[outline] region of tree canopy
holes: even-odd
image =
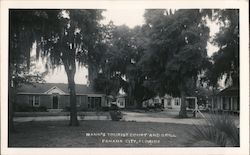
[[[140,66],[139,62],[143,54],[144,50],[144,43],[142,40],[145,38],[142,32],[140,27],[135,27],[133,30],[124,25],[121,26],[113,26],[110,32],[110,36],[111,36],[108,49],[106,52],[103,63],[103,67],[101,72],[96,80],[95,85],[97,89],[101,90],[107,94],[115,94],[114,97],[118,93],[120,89],[124,90],[128,97],[128,101],[133,105],[141,104],[143,100],[148,99],[152,97],[153,91],[151,91],[142,84],[145,78],[144,73],[142,70],[142,66]],[[102,83],[104,85],[99,85]]]
[[[204,68],[207,62],[207,52],[206,48],[209,35],[209,29],[206,24],[202,11],[197,9],[190,10],[147,10],[145,14],[146,22],[146,27],[149,32],[148,36],[149,40],[147,44],[147,51],[141,63],[146,68],[147,78],[145,81],[149,87],[162,96],[167,93],[176,96],[186,96],[191,87],[195,87],[198,73],[199,75]],[[185,117],[185,113],[180,117]],[[185,108],[183,99],[182,104]]]
[[[217,82],[225,76],[226,78],[225,82],[229,85],[233,85],[238,86],[239,84],[239,10],[235,9],[228,9],[224,10],[215,10],[214,16],[214,20],[218,20],[218,24],[222,25],[221,26],[220,31],[218,32],[213,40],[214,45],[218,46],[219,48],[218,52],[214,53],[212,56],[211,63],[207,73],[206,76],[207,77],[209,82],[211,86],[217,87]]]
[[[70,125],[78,125],[77,116],[75,86],[74,78],[76,70],[76,61],[78,61],[80,65],[92,66],[90,65],[98,61],[97,53],[100,53],[101,31],[99,21],[102,17],[101,13],[102,10],[87,9],[85,10],[12,10],[10,16],[12,20],[11,35],[11,39],[15,41],[15,39],[20,32],[20,36],[27,35],[21,39],[17,38],[16,40],[25,42],[22,44],[18,44],[23,47],[17,48],[23,51],[16,51],[11,49],[10,63],[13,61],[15,56],[21,57],[25,56],[25,60],[27,61],[27,66],[29,66],[30,56],[30,49],[34,42],[36,44],[36,52],[37,58],[41,57],[47,59],[46,66],[48,68],[55,68],[56,66],[63,65],[65,69],[68,79],[68,84],[70,92],[70,104],[71,108],[70,119]],[[15,26],[15,22],[18,22],[19,27]],[[13,31],[17,33],[12,34]],[[10,44],[10,46],[16,46],[11,44]],[[22,62],[25,62],[23,58]]]
[[[46,60],[46,69],[53,69],[58,66],[63,65],[67,74],[70,93],[71,115],[70,125],[78,125],[76,107],[75,83],[74,79],[77,64],[87,67],[90,85],[108,95],[116,96],[120,89],[123,89],[129,98],[129,102],[140,107],[142,102],[156,95],[164,96],[165,94],[169,94],[173,96],[181,96],[182,100],[180,116],[186,117],[184,97],[191,94],[196,88],[198,76],[205,73],[206,78],[211,85],[215,86],[219,78],[226,75],[227,79],[231,79],[235,85],[239,83],[239,10],[211,10],[189,9],[172,10],[160,9],[152,9],[146,10],[144,15],[145,23],[141,26],[130,28],[124,25],[120,26],[116,26],[111,23],[107,25],[100,25],[103,10],[87,9],[81,10],[71,9],[56,10],[10,10],[10,17],[10,77],[14,76],[14,69],[24,71],[29,70],[31,57],[30,52],[31,48],[36,44],[36,58],[42,58]],[[209,37],[209,28],[206,22],[207,17],[217,19],[222,26],[212,43],[219,47],[219,51],[210,58],[207,55],[207,44]]]

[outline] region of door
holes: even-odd
[[[167,106],[169,107],[173,106],[171,104],[171,99],[169,98],[167,98]]]
[[[58,100],[58,96],[53,96],[52,108],[54,109],[58,109],[58,104],[59,106]]]
[[[95,109],[99,110],[101,107],[101,97],[95,97]]]
[[[101,97],[88,97],[88,108],[91,110],[97,110],[101,108]]]

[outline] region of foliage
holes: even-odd
[[[57,66],[63,64],[68,78],[68,85],[70,92],[70,125],[74,126],[78,125],[77,116],[76,100],[75,83],[74,78],[76,71],[76,61],[78,61],[80,65],[90,65],[97,61],[95,55],[99,48],[98,44],[99,42],[99,26],[98,22],[101,18],[101,10],[65,10],[59,13],[55,22],[53,23],[57,23],[60,27],[52,27],[55,28],[51,30],[49,35],[42,36],[40,42],[38,42],[38,49],[40,48],[43,56],[48,56],[52,66]]]
[[[110,114],[112,121],[120,121],[122,118],[122,113],[119,111],[110,111]]]
[[[145,83],[148,87],[153,89],[158,95],[163,96],[167,93],[173,96],[182,96],[182,106],[180,116],[182,117],[186,117],[185,110],[184,97],[196,86],[197,75],[201,73],[205,69],[207,62],[207,54],[206,47],[209,36],[209,29],[206,24],[202,11],[197,9],[187,10],[179,10],[175,11],[171,10],[146,10],[145,16],[146,22],[144,26],[148,31],[148,36],[147,49],[141,61],[141,63],[145,69],[146,73],[146,77]]]
[[[206,105],[206,104],[208,100],[208,98],[210,98],[213,94],[214,92],[208,88],[206,87],[197,86],[195,94],[192,95],[195,96],[196,96],[198,101],[197,102],[198,105]]]
[[[138,63],[141,58],[143,54],[144,48],[143,39],[145,38],[142,31],[140,27],[136,27],[133,29],[131,29],[126,26],[116,26],[116,27],[111,24],[109,27],[109,33],[108,44],[108,49],[105,54],[102,61],[102,66],[101,71],[98,75],[95,81],[95,86],[96,90],[100,90],[106,94],[116,96],[120,89],[123,89],[126,93],[130,102],[134,102],[141,103],[142,101],[151,97],[153,92],[151,91],[142,84],[145,78],[142,68]]]
[[[121,86],[120,81],[121,83],[121,78],[116,76],[115,77],[111,77],[106,74],[108,73],[100,73],[98,74],[96,79],[94,79],[94,89],[97,91],[105,93],[107,95],[109,95],[116,96],[119,91]]]
[[[27,61],[27,66],[29,65],[30,57],[30,49],[34,42],[36,45],[36,53],[37,59],[41,57],[46,60],[46,69],[53,69],[58,66],[63,65],[67,74],[70,93],[71,112],[70,125],[78,125],[76,109],[76,99],[74,78],[76,70],[76,61],[78,61],[80,65],[88,65],[94,63],[99,60],[95,56],[101,50],[99,45],[101,35],[98,21],[102,18],[101,14],[102,10],[85,10],[13,10],[11,16],[13,21],[11,29],[15,32],[16,29],[16,34],[11,32],[11,38],[14,43],[17,42],[24,41],[23,47],[16,49],[23,49],[23,52],[16,52],[11,50],[11,59],[16,56],[26,58],[21,60],[23,62]],[[29,39],[24,40],[20,39],[18,35],[19,33],[24,36]],[[21,23],[20,27],[14,26],[16,21],[18,26]],[[14,44],[10,44],[11,47],[18,47]],[[22,25],[24,22],[25,26]]]
[[[112,104],[110,108],[110,113],[109,111],[112,121],[117,121],[121,120],[123,116],[121,112],[117,106],[117,105]]]
[[[147,10],[145,15],[146,19],[155,14],[158,16],[152,21],[148,19],[146,24],[149,28],[150,33],[149,36],[148,49],[143,61],[145,65],[148,69],[147,80],[156,91],[163,95],[167,93],[171,94],[175,96],[179,96],[181,89],[187,89],[185,85],[189,79],[196,78],[197,74],[203,69],[207,59],[206,48],[209,30],[208,28],[202,20],[202,16],[199,12],[199,10],[179,10],[174,13],[167,14],[168,10]]]
[[[42,17],[39,10],[36,11],[32,10],[22,10],[24,11],[16,10],[10,10],[10,30],[9,35],[10,33],[9,42],[9,70],[10,68],[9,75],[9,80],[12,87],[18,88],[21,84],[26,83],[30,84],[35,82],[39,82],[43,81],[43,77],[48,73],[46,72],[41,73],[39,72],[31,72],[30,68],[34,70],[34,63],[30,63],[34,61],[34,57],[31,57],[30,52],[33,46],[34,41],[36,37],[36,32],[37,32],[41,31],[39,30],[41,22],[38,17]]]
[[[32,48],[34,41],[36,37],[36,32],[40,31],[41,26],[41,22],[39,17],[44,15],[41,15],[39,10],[36,11],[32,10],[25,10],[21,11],[19,10],[11,9],[9,12],[10,23],[9,32],[9,81],[8,85],[9,89],[9,100],[8,107],[9,123],[8,121],[9,127],[9,131],[14,131],[13,118],[13,107],[15,107],[16,93],[17,89],[23,84],[31,84],[35,82],[44,82],[43,78],[46,74],[46,71],[42,73],[36,72],[32,72],[30,68],[34,67],[34,63],[31,63],[33,58],[31,57],[30,52]]]
[[[211,10],[203,10],[195,9],[187,10],[183,9],[177,10],[154,9],[146,10],[144,15],[145,19],[145,24],[131,29],[124,25],[120,26],[115,26],[111,23],[105,26],[98,23],[102,19],[101,10],[88,9],[82,10],[14,10],[10,11],[10,60],[11,78],[15,74],[19,75],[18,81],[29,79],[29,75],[22,79],[20,75],[26,75],[24,70],[29,70],[30,66],[30,50],[33,44],[36,44],[36,54],[37,58],[41,57],[46,60],[46,67],[48,70],[63,65],[67,74],[70,93],[71,115],[74,120],[73,124],[77,124],[75,89],[75,83],[74,79],[77,63],[88,67],[90,86],[94,86],[96,90],[103,92],[108,95],[116,95],[122,88],[126,93],[130,102],[135,103],[140,107],[142,102],[156,95],[164,96],[166,93],[175,96],[182,96],[181,115],[185,117],[185,106],[184,97],[195,93],[198,76],[202,74],[207,68],[206,77],[210,84],[215,86],[219,78],[225,75],[233,80],[237,85],[239,76],[239,62],[238,58],[239,54],[238,49],[239,32],[238,27],[238,10],[215,10],[213,15]],[[218,19],[223,26],[214,39],[214,44],[220,47],[219,53],[214,54],[211,60],[208,59],[206,48],[209,35],[209,29],[206,24],[206,17]]]
[[[206,74],[207,79],[208,77],[209,84],[215,87],[217,87],[217,82],[224,77],[225,75],[226,79],[225,83],[229,85],[238,85],[239,83],[239,10],[237,9],[227,9],[223,10],[217,10],[215,11],[214,20],[218,20],[218,22],[221,26],[220,31],[218,32],[213,40],[214,45],[218,46],[219,48],[218,52],[214,53],[212,57],[210,66],[208,71]]]
[[[210,117],[206,119],[206,124],[204,125],[194,125],[195,129],[195,130],[191,132],[191,138],[189,142],[191,144],[197,143],[200,141],[207,141],[212,143],[216,146],[238,146],[240,145],[239,136],[239,130],[235,124],[234,120],[228,115],[215,115],[215,114]]]

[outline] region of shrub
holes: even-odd
[[[223,110],[219,109],[218,108],[218,112],[217,110],[218,114],[222,114],[223,112]]]
[[[115,111],[110,111],[110,114],[112,121],[120,121],[118,120],[122,119],[122,113],[119,111],[113,110]]]
[[[15,111],[18,112],[46,112],[47,111],[47,107],[44,106],[36,107],[31,106],[27,105],[19,105],[15,107]]]
[[[193,144],[198,143],[202,141],[206,141],[212,143],[216,146],[223,146],[221,147],[228,146],[238,146],[240,145],[239,136],[239,130],[235,124],[235,123],[231,116],[227,115],[216,115],[214,114],[208,118],[206,118],[206,124],[204,125],[194,125],[194,131],[189,134],[191,134],[191,138],[189,142],[191,144]]]
[[[82,108],[78,111],[88,111],[88,109],[86,108]]]
[[[118,120],[122,119],[122,115],[121,111],[120,111],[118,106],[114,104],[111,104],[111,107],[109,108],[110,112],[111,119],[114,121],[120,121]]]
[[[66,106],[63,111],[68,112],[70,112],[71,108],[68,106]]]
[[[45,106],[40,106],[39,108],[38,106],[38,111],[41,112],[47,112],[47,107]]]
[[[102,107],[102,111],[109,111],[110,108],[108,107]]]
[[[17,107],[16,105],[15,111],[20,112],[33,112],[33,107],[28,105],[18,105]]]

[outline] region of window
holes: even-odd
[[[154,103],[159,103],[159,99],[154,99]]]
[[[101,107],[101,97],[88,97],[88,108],[94,109],[97,108]]]
[[[228,97],[223,97],[223,110],[230,110],[229,107],[230,101]]]
[[[83,95],[79,98],[81,98],[80,101],[81,106],[86,107],[86,105],[89,110],[90,106],[90,105],[88,101],[88,96],[84,95]]]
[[[29,96],[29,105],[33,106],[33,96]]]
[[[77,96],[76,99],[76,106],[79,107],[80,107],[81,103],[81,96]]]
[[[101,106],[101,97],[94,97],[95,101],[95,108],[100,108]]]
[[[29,105],[31,105],[35,107],[41,106],[40,105],[40,97],[38,96],[29,96]]]
[[[175,99],[175,105],[178,106],[180,105],[179,100],[180,99]]]
[[[124,106],[124,103],[122,102],[120,102],[120,106]]]

